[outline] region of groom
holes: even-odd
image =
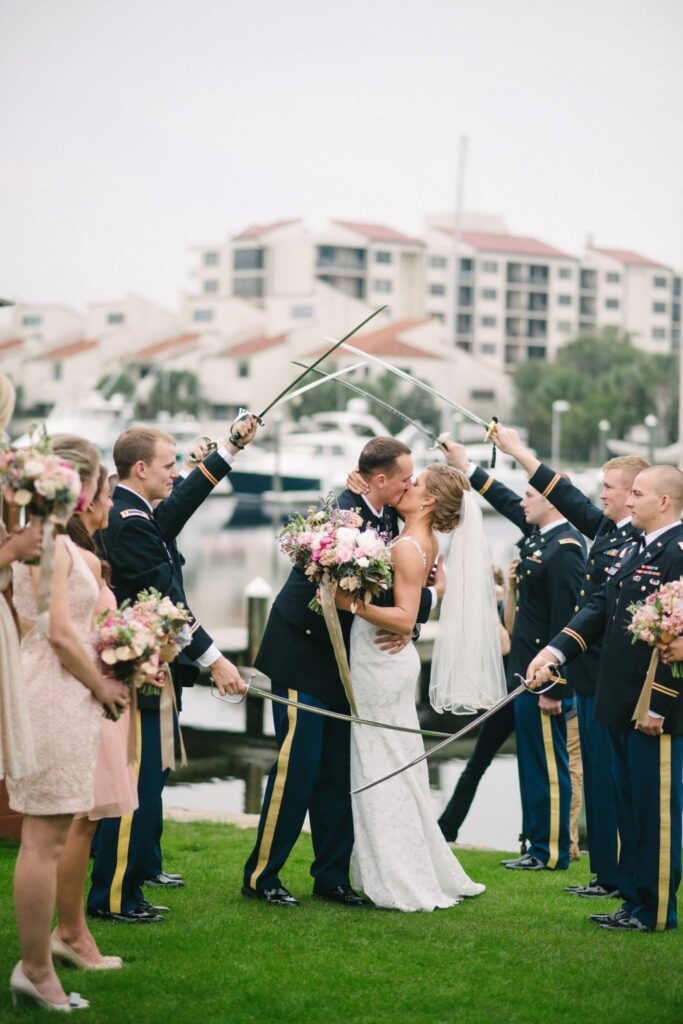
[[[274,905],[297,906],[299,901],[283,886],[278,875],[300,833],[308,812],[315,858],[311,868],[314,895],[352,908],[368,904],[350,886],[349,867],[354,838],[350,791],[350,724],[273,702],[275,731],[279,754],[267,781],[256,843],[245,865],[242,894]],[[270,677],[273,693],[315,708],[350,713],[324,620],[307,607],[317,587],[295,566],[274,602],[254,666]],[[346,490],[337,498],[341,509],[359,509],[364,524],[394,537],[398,532],[398,519],[394,508],[413,481],[413,460],[408,446],[388,436],[371,439],[360,454],[359,469],[369,488],[362,497]],[[445,576],[439,568],[434,586],[422,590],[418,621],[426,621],[436,600],[445,591]],[[340,619],[347,650],[353,616],[341,611]]]

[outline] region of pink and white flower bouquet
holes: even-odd
[[[80,477],[72,464],[56,456],[52,451],[49,437],[45,434],[26,448],[6,447],[0,450],[0,488],[7,501],[60,525],[64,525],[78,504],[82,491]]]
[[[633,634],[633,642],[640,640],[653,647],[661,649],[683,633],[683,578],[662,585],[641,602],[631,604],[627,610],[633,615],[627,630]],[[670,665],[674,677],[683,677],[683,662],[674,662]]]
[[[334,503],[334,499],[330,496],[323,500],[320,507],[309,507],[307,514],[295,513],[278,535],[279,548],[302,570],[311,582],[320,583],[324,580],[340,587],[359,599],[368,602],[392,585],[393,567],[389,550],[384,537],[373,529],[360,530],[363,520],[357,511],[339,509]],[[317,594],[308,605],[312,611],[323,613]]]

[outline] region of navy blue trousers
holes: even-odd
[[[353,824],[350,793],[350,725],[273,702],[274,725],[279,750],[278,757],[269,774],[261,812],[256,843],[245,865],[244,885],[261,891],[281,885],[279,874],[299,836],[308,811],[315,858],[310,870],[315,883],[324,889],[349,884],[349,865],[353,842]],[[273,693],[316,707],[327,709],[328,705],[318,698],[300,691],[284,689],[272,684]]]
[[[612,770],[612,745],[607,727],[596,721],[593,716],[595,696],[576,694],[582,762],[586,820],[591,872],[599,884],[610,890],[618,888],[618,856],[619,848],[616,801]]]
[[[155,710],[137,710],[138,758],[137,769],[139,806],[135,812],[122,818],[106,818],[99,822],[94,848],[95,854],[92,872],[91,887],[88,897],[88,909],[119,913],[125,913],[137,908],[143,900],[142,881],[161,872],[161,838],[163,827],[162,791],[169,772],[161,769],[161,741],[159,712]]]
[[[569,865],[571,784],[566,739],[566,723],[564,713],[556,716],[542,715],[539,709],[537,695],[523,694],[514,701],[517,754],[524,832],[529,844],[528,853],[543,862],[549,869],[566,869]]]
[[[632,728],[609,729],[613,753],[613,769],[617,800],[618,825],[621,842],[619,865],[619,889],[624,899],[623,908],[649,927],[659,930],[677,927],[676,893],[681,880],[683,736],[648,736]]]

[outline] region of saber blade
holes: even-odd
[[[351,372],[366,365],[364,361],[341,369],[332,374],[326,374],[321,371],[316,370],[312,371],[325,379],[317,379],[293,391],[289,391],[279,400],[278,405],[284,404],[325,383],[325,380],[337,380],[346,374]],[[297,363],[295,365],[301,365],[303,364]],[[340,383],[345,383],[341,380]]]

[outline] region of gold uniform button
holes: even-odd
[[[646,586],[641,586],[641,591],[646,591]]]
[[[535,641],[536,644],[540,643],[540,638],[536,638]]]
[[[580,591],[580,596],[585,596],[585,590],[583,589],[581,590]]]
[[[595,559],[591,559],[590,562],[591,560],[591,565],[595,565]]]
[[[574,612],[578,612],[579,611],[579,607],[577,604],[574,608]]]
[[[305,631],[306,635],[311,635],[311,629],[306,629]]]

